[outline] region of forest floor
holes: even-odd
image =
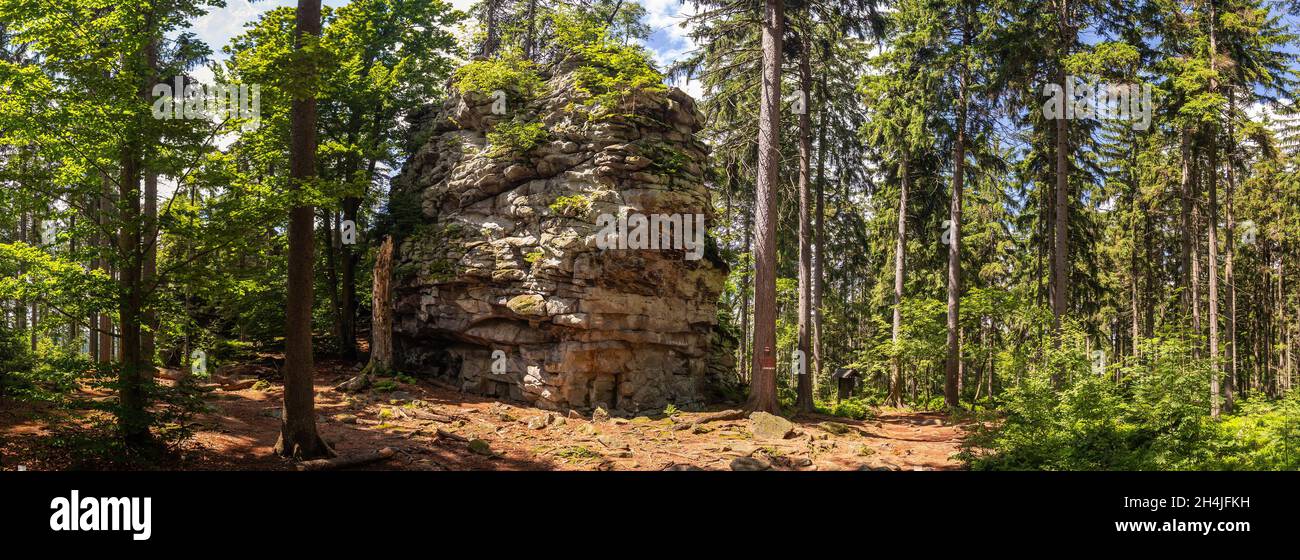
[[[316,370],[316,404],[320,434],[344,458],[392,448],[393,457],[356,468],[376,470],[951,470],[963,468],[955,456],[969,424],[951,423],[944,414],[884,409],[875,418],[859,421],[814,414],[794,418],[793,432],[783,439],[755,439],[748,419],[698,421],[720,410],[600,419],[504,403],[423,382],[352,394],[336,391],[334,386],[358,373],[353,366],[322,360]],[[206,395],[207,410],[193,418],[194,436],[182,445],[177,460],[159,468],[181,470],[290,470],[295,464],[271,453],[278,434],[282,387],[278,382],[260,381],[255,387],[216,389]],[[76,450],[56,434],[58,425],[90,424],[89,412],[45,409],[7,402],[0,409],[0,452],[6,470],[21,464],[30,470],[103,468],[76,457]]]

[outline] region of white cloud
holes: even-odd
[[[651,51],[660,69],[666,69],[697,47],[689,35],[695,26],[690,24],[682,26],[695,11],[694,7],[687,6],[680,0],[638,0],[646,9],[646,24],[651,27],[652,37],[643,45]],[[674,81],[671,85],[678,87],[693,97],[698,99],[702,93],[702,88],[698,80],[679,80]]]

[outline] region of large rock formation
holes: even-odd
[[[475,93],[455,94],[438,109],[417,118],[419,147],[393,185],[392,204],[420,204],[418,223],[402,238],[396,264],[394,338],[400,371],[444,377],[471,392],[525,401],[550,409],[602,407],[635,410],[701,403],[710,371],[730,367],[730,353],[715,331],[717,304],[727,271],[711,248],[700,258],[683,250],[600,249],[596,240],[601,217],[638,214],[713,215],[703,177],[708,148],[694,137],[703,120],[690,97],[678,90],[643,91],[627,97],[613,116],[591,117],[588,96],[575,87],[572,72],[547,79],[546,93],[503,115],[493,114],[494,97]],[[542,123],[545,138],[525,150],[489,145],[488,133],[505,122]]]

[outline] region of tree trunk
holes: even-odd
[[[1192,179],[1191,168],[1190,141],[1190,131],[1184,127],[1180,132],[1180,156],[1181,164],[1180,187],[1180,267],[1182,292],[1180,299],[1182,303],[1184,313],[1190,313],[1192,307],[1191,294],[1192,273],[1191,269],[1192,253],[1192,227],[1191,212],[1192,202],[1191,183]]]
[[[322,213],[322,246],[326,248],[325,253],[325,275],[326,285],[333,318],[332,332],[336,343],[341,350],[345,345],[345,338],[343,324],[343,307],[341,300],[337,257],[340,253],[341,240],[339,228],[339,214],[331,210]]]
[[[391,291],[393,240],[391,236],[385,238],[379,249],[373,271],[372,294],[372,324],[371,331],[372,337],[370,362],[372,371],[378,370],[386,372],[392,370],[393,364],[392,326],[393,316],[393,303]]]
[[[965,164],[966,121],[969,101],[968,96],[969,68],[963,59],[959,73],[960,87],[957,111],[956,136],[953,151],[953,170],[950,205],[950,242],[948,248],[947,327],[947,353],[945,365],[945,378],[944,393],[946,405],[950,408],[958,408],[960,397],[961,354],[959,313],[961,286],[961,253],[960,246]],[[964,3],[961,8],[962,44],[963,52],[970,47],[971,35],[968,7]]]
[[[799,65],[800,93],[804,100],[803,111],[798,115],[799,157],[798,184],[799,194],[798,245],[798,295],[797,342],[802,362],[802,370],[797,380],[797,393],[796,408],[801,412],[812,412],[814,408],[812,378],[807,366],[810,338],[811,283],[810,206],[811,145],[810,93],[812,82],[808,34],[806,29],[802,34],[802,47]]]
[[[825,270],[827,261],[825,251],[825,200],[824,191],[826,152],[826,116],[829,104],[826,94],[825,77],[823,73],[819,95],[820,123],[818,145],[818,168],[815,181],[816,187],[816,204],[815,211],[816,217],[814,263],[812,324],[813,368],[813,375],[823,375],[823,302]]]
[[[748,359],[752,350],[749,346],[750,342],[750,315],[751,281],[752,275],[746,275],[741,278],[741,341],[739,350],[740,354],[738,362],[740,369],[740,379],[747,382],[751,379],[752,373]],[[745,252],[753,259],[752,213],[746,213],[744,225]]]
[[[527,22],[527,31],[524,51],[525,59],[530,60],[534,60],[535,35],[536,21],[536,8],[537,0],[528,0],[526,16]]]
[[[17,331],[21,332],[26,330],[28,326],[28,305],[25,300],[19,299],[14,306],[15,324]],[[17,240],[25,244],[32,244],[28,229],[28,217],[25,211],[20,210],[17,214],[18,221],[17,232]],[[20,274],[26,273],[26,265],[20,265],[18,270]],[[23,176],[22,164],[20,163],[19,175]],[[20,155],[20,162],[23,158]]]
[[[143,144],[146,139],[146,124],[143,116],[138,116],[126,129],[119,159],[120,168],[119,193],[120,208],[117,255],[119,264],[119,284],[120,360],[117,413],[119,428],[128,446],[140,448],[151,442],[150,426],[151,420],[147,411],[147,383],[152,383],[152,375],[146,375],[146,358],[142,354],[142,325],[144,249],[142,245],[142,220],[141,191]],[[153,55],[152,42],[141,54],[143,61],[135,70],[145,72],[138,87],[138,98],[146,105],[151,101]],[[152,33],[153,22],[151,17],[149,23]]]
[[[784,31],[784,0],[766,0],[762,37],[762,62],[763,72],[760,103],[755,221],[756,232],[754,325],[751,391],[746,409],[753,411],[778,412],[779,408],[776,392],[776,284],[776,191],[779,180],[779,166],[782,39]]]
[[[1234,269],[1234,259],[1237,243],[1234,207],[1236,150],[1234,118],[1235,118],[1235,90],[1229,89],[1229,119],[1227,125],[1227,137],[1229,144],[1227,149],[1226,168],[1227,187],[1226,198],[1226,254],[1224,279],[1228,289],[1228,321],[1227,325],[1228,355],[1228,366],[1225,387],[1225,409],[1231,411],[1234,404],[1237,379],[1237,290]],[[1288,365],[1290,345],[1288,343]]]
[[[144,285],[152,288],[157,272],[157,238],[158,220],[157,197],[158,175],[149,162],[144,162],[144,237],[145,243],[141,278]],[[152,380],[155,372],[156,334],[159,324],[156,312],[151,308],[145,310],[143,317],[145,327],[142,333],[141,352],[143,370],[141,376]],[[150,42],[147,48],[148,88],[151,96],[153,86],[157,81],[157,40]]]
[[[111,314],[100,312],[98,316],[98,358],[101,363],[109,363],[113,361],[113,324]],[[111,217],[112,201],[107,193],[112,181],[104,174],[101,178],[101,195],[98,201],[98,218],[101,231],[106,231],[110,223]],[[101,254],[98,260],[100,270],[112,278],[112,266],[109,260]],[[112,241],[107,235],[102,233],[98,236],[100,244],[104,249],[103,253],[107,253]]]
[[[1069,292],[1069,238],[1070,188],[1069,183],[1071,167],[1070,160],[1069,123],[1063,116],[1056,119],[1055,158],[1055,187],[1053,209],[1054,249],[1052,267],[1052,289],[1051,298],[1053,317],[1052,321],[1054,345],[1059,347],[1061,340],[1061,322],[1068,310]],[[1066,88],[1068,78],[1063,60],[1075,42],[1075,32],[1069,19],[1069,0],[1059,0],[1057,16],[1060,36],[1059,54],[1061,65],[1058,76],[1062,89]],[[1053,380],[1059,382],[1059,371]]]
[[[1210,387],[1211,393],[1211,416],[1217,418],[1220,413],[1220,363],[1218,321],[1218,212],[1217,189],[1218,177],[1217,122],[1209,126],[1208,144],[1209,149],[1208,172],[1209,219],[1207,224],[1208,240],[1208,297],[1209,347],[1211,371]],[[1209,61],[1212,72],[1215,68],[1216,34],[1215,29],[1217,25],[1214,0],[1207,2],[1209,9]],[[1212,75],[1209,86],[1211,93],[1216,93],[1218,88],[1217,79]]]
[[[894,353],[891,357],[891,382],[887,402],[896,407],[902,407],[902,375],[901,358],[897,355],[901,334],[901,308],[905,283],[905,264],[908,198],[910,187],[910,155],[906,147],[901,151],[899,172],[901,181],[898,210],[897,233],[895,247],[892,328],[892,342],[894,346]]]
[[[285,383],[282,429],[274,451],[283,456],[307,459],[332,456],[333,452],[319,437],[315,423],[312,342],[313,269],[314,251],[314,208],[296,201],[297,206],[291,210],[288,234],[289,242],[284,379]],[[301,194],[303,184],[315,175],[316,130],[317,118],[315,93],[297,92],[291,104],[290,188]],[[320,0],[299,0],[296,13],[295,50],[302,51],[305,42],[320,36],[321,28],[321,13]],[[304,61],[304,74],[310,78],[318,74],[315,60]]]
[[[346,360],[355,361],[357,356],[356,334],[357,300],[356,272],[359,260],[356,248],[360,242],[360,227],[357,221],[361,198],[350,197],[343,200],[343,218],[354,223],[357,244],[350,245],[340,243],[341,258],[341,325],[341,347],[342,357]]]

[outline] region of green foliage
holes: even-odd
[[[495,158],[522,155],[537,147],[549,138],[549,133],[541,122],[527,120],[516,117],[510,120],[497,123],[486,135],[489,144],[488,155]]]
[[[13,333],[0,320],[0,396],[11,394],[20,384],[26,382],[26,374],[30,373],[33,366],[33,360],[27,345]]]
[[[624,100],[632,93],[643,90],[665,90],[663,74],[654,68],[652,58],[643,47],[618,42],[611,36],[605,23],[592,13],[578,10],[557,10],[551,15],[558,45],[581,60],[576,72],[578,90],[590,96],[595,107],[590,114],[594,120],[622,112]]]
[[[575,216],[584,214],[591,209],[593,202],[590,196],[579,194],[578,195],[564,196],[557,197],[555,201],[549,205],[550,210],[558,214],[569,216]]]
[[[1294,404],[1245,404],[1237,414],[1216,423],[1208,417],[1208,362],[1192,358],[1187,334],[1177,333],[1142,341],[1141,357],[1099,372],[1086,359],[1078,337],[1058,349],[1043,348],[1043,366],[1034,367],[1002,397],[1005,418],[986,417],[986,426],[967,442],[964,457],[975,469],[1112,470],[1167,470],[1295,467],[1288,455],[1291,434],[1286,415],[1294,413]]]
[[[598,453],[584,446],[569,446],[558,451],[554,454],[559,457],[578,461],[597,459],[602,456]]]
[[[860,398],[852,398],[835,403],[829,412],[831,415],[858,420],[863,420],[874,417],[875,413],[873,409],[873,404],[866,399]]]
[[[534,99],[545,91],[545,84],[538,73],[534,63],[523,58],[520,53],[512,50],[496,58],[474,60],[458,68],[453,75],[453,86],[462,93],[475,93],[486,96],[491,96],[497,91],[507,92],[509,100],[518,103],[525,103]]]

